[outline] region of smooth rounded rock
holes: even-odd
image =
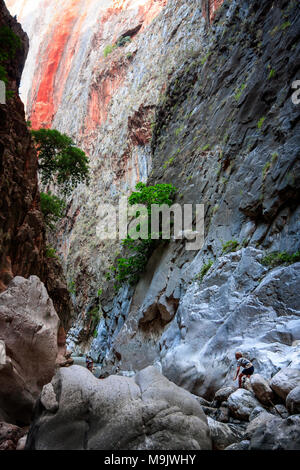
[[[255,407],[260,406],[259,402],[252,393],[246,390],[242,389],[238,389],[228,397],[228,405],[231,413],[238,419],[244,420],[248,420],[251,413]]]
[[[48,450],[81,450],[85,449],[98,450],[211,450],[212,444],[207,419],[200,405],[192,394],[174,384],[160,374],[156,368],[149,367],[137,373],[135,377],[111,376],[100,381],[84,367],[72,366],[58,370],[51,383],[59,404],[57,411],[50,411],[38,404],[35,418],[30,429],[25,449]]]
[[[274,400],[274,394],[267,380],[259,374],[255,374],[250,378],[252,389],[257,399],[262,403],[267,405]]]
[[[270,381],[270,386],[278,396],[285,400],[288,394],[296,387],[300,384],[300,370],[292,368],[284,368],[279,371]]]
[[[291,390],[287,396],[286,401],[286,405],[288,410],[292,415],[295,414],[300,414],[300,385],[299,385],[292,390]]]
[[[249,449],[252,450],[300,450],[300,415],[293,415],[286,419],[284,419],[273,417],[273,420],[268,420],[259,426],[255,431],[251,438]]]

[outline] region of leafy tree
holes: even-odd
[[[0,29],[0,63],[7,62],[11,58],[15,57],[17,50],[20,49],[22,44],[20,38],[7,26],[2,26]]]
[[[55,224],[59,219],[63,217],[64,213],[64,210],[66,206],[64,201],[60,199],[56,196],[51,194],[50,190],[48,193],[41,193],[40,198],[41,196],[41,208],[44,218],[46,225],[51,229],[55,229]]]
[[[70,194],[76,188],[78,184],[84,182],[88,183],[89,170],[88,159],[85,153],[74,145],[74,143],[70,137],[53,129],[40,129],[31,131],[37,148],[39,161],[39,167],[42,183],[44,186],[51,184],[57,185],[64,195]]]
[[[123,246],[131,256],[118,258],[116,262],[118,267],[112,269],[115,273],[116,284],[115,287],[119,288],[123,282],[128,282],[132,285],[137,283],[142,272],[144,272],[146,265],[152,253],[160,240],[154,240],[151,237],[151,205],[156,204],[160,206],[166,204],[170,207],[172,204],[177,190],[172,184],[157,184],[154,186],[147,186],[143,183],[138,183],[136,186],[137,191],[132,193],[128,200],[130,205],[141,204],[146,205],[148,216],[146,223],[148,223],[148,239],[139,238],[136,240],[129,236],[121,241]],[[139,230],[139,226],[137,226],[137,233]],[[160,231],[160,239],[162,234]],[[138,218],[139,212],[136,216]]]
[[[10,59],[14,58],[18,50],[22,45],[20,38],[7,26],[2,26],[0,29],[0,80],[7,84],[8,84],[8,79],[6,67]],[[13,96],[13,92],[11,90],[7,90],[6,94],[8,99]]]

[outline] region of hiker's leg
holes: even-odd
[[[243,374],[242,372],[239,376],[238,380],[239,384],[239,388],[242,388],[242,382]]]

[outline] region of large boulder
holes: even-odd
[[[243,440],[243,441],[236,443],[232,444],[224,449],[227,450],[235,450],[239,451],[243,450],[247,450],[249,449],[250,441],[248,440]]]
[[[0,450],[15,450],[17,447],[19,441],[24,435],[26,433],[26,429],[23,429],[17,426],[4,422],[0,422]]]
[[[291,415],[292,414],[300,414],[300,385],[299,385],[293,389],[287,396],[286,401],[287,408]]]
[[[264,411],[257,416],[253,419],[251,421],[248,425],[245,434],[245,439],[246,439],[250,440],[252,436],[255,432],[256,430],[259,426],[263,425],[269,421],[274,419],[274,415],[265,411]]]
[[[72,366],[68,368],[59,369],[51,382],[52,390],[47,385],[47,391],[42,396],[42,401],[38,402],[34,419],[29,433],[26,449],[52,449],[139,450],[143,449],[156,450],[196,450],[211,449],[212,445],[207,420],[197,400],[188,392],[180,388],[161,375],[155,367],[149,367],[141,371],[133,378],[121,376],[111,376],[102,380],[97,379],[86,369],[80,366]]]
[[[290,366],[300,369],[300,319],[299,296],[300,263],[295,263],[289,266],[282,266],[268,271],[261,262],[265,252],[249,247],[218,258],[200,284],[196,281],[191,282],[181,300],[176,314],[176,318],[164,332],[160,341],[160,356],[163,374],[176,383],[194,393],[210,400],[214,397],[215,392],[222,387],[231,386],[236,369],[235,351],[240,351],[253,361],[255,371],[268,380],[282,368]],[[203,264],[200,254],[188,268],[196,270]]]
[[[6,363],[0,367],[0,407],[8,417],[10,422],[18,422],[26,424],[30,422],[32,412],[35,402],[41,391],[43,386],[51,380],[55,372],[55,362],[57,354],[57,336],[59,320],[45,287],[38,277],[32,276],[27,280],[21,277],[15,277],[6,291],[0,294],[0,339],[5,342],[6,352]]]
[[[255,395],[260,402],[264,404],[269,405],[274,399],[274,394],[267,380],[259,374],[254,374],[251,378],[251,383],[252,389]]]
[[[244,433],[244,429],[240,426],[233,424],[226,424],[215,420],[210,417],[207,418],[213,445],[213,450],[223,450],[230,445],[238,442],[242,440]]]
[[[238,419],[244,420],[248,420],[251,413],[256,407],[260,405],[258,401],[251,392],[243,389],[238,389],[228,397],[228,404],[231,414]]]
[[[295,415],[287,418],[288,419],[283,419],[275,417],[271,420],[267,420],[258,427],[251,438],[249,450],[300,450],[300,415]]]
[[[285,368],[281,370],[271,379],[270,384],[271,387],[275,392],[278,396],[285,400],[290,391],[291,391],[300,384],[300,369],[292,368]]]
[[[214,402],[215,400],[216,404],[220,404],[223,402],[227,401],[228,397],[236,390],[236,387],[232,386],[226,386],[228,387],[223,387],[216,392],[214,398]]]

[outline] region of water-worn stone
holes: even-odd
[[[228,404],[230,411],[233,415],[235,417],[242,420],[248,420],[250,415],[254,408],[260,405],[258,401],[251,392],[243,389],[238,389],[228,397]]]
[[[216,391],[223,386],[231,386],[236,369],[235,351],[239,350],[253,360],[255,371],[268,380],[280,369],[291,364],[295,368],[300,367],[300,344],[296,343],[299,333],[300,316],[299,303],[297,299],[299,287],[300,263],[277,268],[267,273],[260,261],[264,255],[262,251],[251,248],[246,248],[219,258],[214,264],[200,285],[196,281],[189,285],[179,304],[176,319],[162,335],[160,356],[164,374],[171,380],[198,395],[212,399]]]
[[[236,387],[230,386],[226,387],[224,387],[218,390],[215,394],[214,399],[217,403],[221,403],[227,401],[228,397],[236,390]]]
[[[56,412],[58,408],[58,403],[57,399],[52,383],[49,383],[44,386],[41,393],[40,400],[42,404],[45,408],[47,410],[50,412]]]
[[[286,407],[282,404],[277,404],[269,410],[274,415],[278,417],[279,416],[282,418],[287,418],[289,415],[289,413]]]
[[[262,406],[258,406],[256,407],[252,410],[250,415],[249,416],[249,420],[250,422],[254,419],[260,414],[266,411]]]
[[[59,401],[59,409],[55,412],[49,412],[39,403],[36,410],[35,418],[30,429],[26,446],[27,449],[67,449],[138,450],[144,449],[151,450],[163,449],[168,450],[182,449],[187,450],[211,449],[211,440],[206,418],[201,407],[191,394],[170,382],[153,367],[149,367],[137,373],[135,377],[112,376],[102,380],[97,379],[86,369],[80,366],[72,366],[58,371],[52,381],[53,388]]]
[[[257,399],[262,403],[268,405],[274,400],[274,394],[267,380],[259,374],[255,374],[250,378],[252,389]]]
[[[249,450],[300,450],[300,415],[294,415],[284,419],[274,417],[273,420],[268,420],[257,428],[252,437],[250,443]]]
[[[218,450],[223,450],[231,444],[239,442],[243,437],[244,433],[244,429],[237,425],[231,424],[224,424],[209,417],[207,418],[213,445],[213,449]]]
[[[300,414],[300,385],[299,385],[292,390],[291,390],[287,396],[286,400],[286,404],[287,408],[291,415],[292,414]]]
[[[215,414],[215,418],[216,420],[221,422],[226,423],[229,421],[229,410],[227,402],[223,402],[222,406],[216,410]],[[226,407],[225,405],[226,403]]]
[[[270,381],[270,386],[278,396],[285,400],[290,391],[292,390],[300,384],[300,368],[296,369],[289,367],[280,370]]]
[[[43,385],[47,384],[53,377],[55,369],[55,362],[57,354],[57,335],[59,323],[59,319],[54,309],[52,301],[49,297],[45,287],[36,276],[32,276],[27,280],[21,277],[15,277],[11,282],[7,290],[0,294],[0,339],[5,341],[6,349],[6,365],[1,367],[0,374],[0,406],[7,414],[12,422],[17,420],[26,424],[30,421],[34,404],[42,389]]]
[[[26,430],[12,424],[11,424],[4,422],[0,422],[0,450],[15,450],[19,441],[24,435],[26,432]]]
[[[16,450],[24,450],[26,445],[27,435],[27,434],[25,435],[20,439],[19,440],[16,447]]]
[[[258,427],[262,425],[263,425],[269,421],[274,419],[274,415],[265,411],[256,416],[254,419],[251,420],[246,429],[245,435],[245,439],[246,439],[250,440],[252,436],[255,432]]]
[[[236,450],[240,451],[243,450],[247,450],[249,449],[250,441],[248,440],[243,440],[243,441],[236,443],[232,444],[226,448],[224,449],[227,450]]]

